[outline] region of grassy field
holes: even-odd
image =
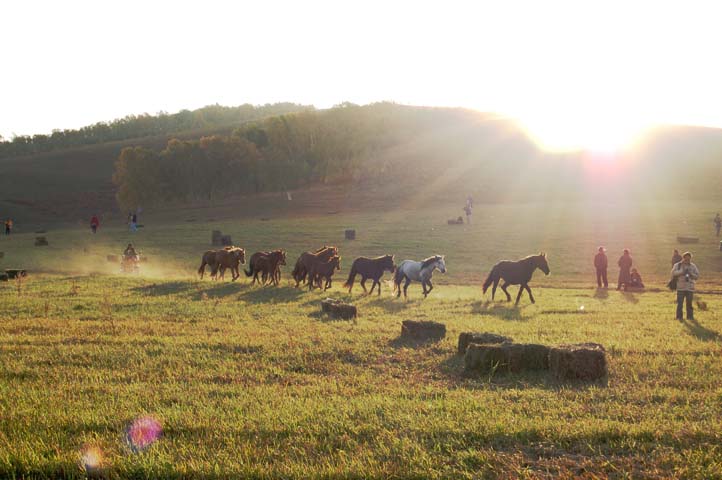
[[[32,247],[32,231],[0,240],[1,268],[22,267],[32,270],[27,280],[0,284],[0,477],[85,477],[82,453],[94,448],[100,465],[89,473],[106,478],[227,477],[342,478],[645,477],[722,478],[722,337],[722,256],[711,228],[714,205],[673,203],[628,207],[608,205],[479,205],[472,226],[450,227],[444,220],[458,215],[455,206],[357,212],[352,210],[319,216],[272,213],[267,221],[254,218],[233,219],[232,212],[194,212],[141,219],[146,226],[133,236],[111,223],[93,238],[81,225],[47,231],[50,247]],[[193,276],[214,227],[222,229],[250,251],[284,246],[293,262],[297,253],[323,244],[338,243],[344,256],[342,278],[354,256],[395,253],[397,260],[446,253],[449,274],[435,276],[437,289],[424,301],[416,284],[409,289],[410,301],[392,299],[385,283],[383,296],[369,298],[335,289],[326,294],[293,289],[284,278],[281,288],[251,287],[245,278],[235,283],[199,281]],[[593,341],[607,347],[610,375],[605,384],[562,384],[543,374],[466,376],[455,346],[459,332],[471,330],[501,333],[521,342],[559,343]],[[549,252],[552,276],[537,273],[532,283],[537,303],[531,306],[525,296],[519,308],[482,297],[479,285],[493,263],[503,257],[516,258],[541,250]],[[700,242],[693,250],[703,276],[699,285],[707,310],[697,312],[697,323],[674,321],[673,295],[663,288],[677,234],[698,234]],[[652,290],[639,294],[599,291],[591,286],[590,258],[600,242],[614,253],[629,246]],[[447,324],[447,337],[439,343],[413,346],[398,339],[402,319],[431,319]],[[163,425],[162,437],[144,451],[136,452],[125,442],[125,430],[134,419],[150,415]],[[149,258],[140,277],[121,277],[104,256],[119,253],[130,238]],[[357,321],[332,321],[320,314],[320,300],[327,296],[354,301],[361,311]],[[343,228],[357,228],[357,241],[342,241]]]

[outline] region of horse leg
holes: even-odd
[[[521,296],[524,290],[524,286],[522,285],[520,288],[516,299],[515,306],[518,306],[520,299]]]
[[[430,279],[428,280],[427,281],[428,289],[426,293],[427,296],[431,291],[432,291],[434,287]]]
[[[494,281],[492,289],[492,301],[494,301],[495,295],[496,290],[499,283],[499,278],[496,278]],[[508,294],[507,295],[508,297]]]
[[[380,284],[378,281],[378,279],[372,279],[372,284],[369,294],[370,296],[373,292],[374,288],[378,285],[379,293],[380,295]]]
[[[325,291],[330,288],[331,288],[332,284],[332,277],[328,276],[330,277],[327,277],[326,284],[324,290]]]
[[[504,282],[501,286],[501,288],[506,295],[507,297],[507,301],[511,301],[511,297],[508,291],[507,290],[508,284],[509,286],[508,282],[504,281]]]
[[[534,298],[532,294],[532,292],[528,284],[525,284],[524,286],[528,293],[530,298],[531,303],[534,304],[535,302]]]
[[[360,284],[361,285],[363,289],[365,294],[367,294],[369,293],[365,285],[365,283],[367,279],[365,276],[362,276],[362,278]]]
[[[404,293],[404,297],[407,298],[407,289],[411,282],[411,280],[409,277],[405,277],[405,284],[403,288]]]

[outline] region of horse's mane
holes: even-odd
[[[421,268],[424,268],[429,266],[439,260],[440,256],[438,255],[434,255],[432,256],[427,258],[422,261],[422,265]]]

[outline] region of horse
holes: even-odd
[[[308,280],[309,290],[313,290],[315,283],[318,283],[318,287],[321,288],[321,280],[324,279],[326,280],[323,290],[325,291],[332,286],[332,277],[335,270],[340,270],[340,265],[341,257],[337,255],[333,255],[327,262],[322,262],[318,261],[313,264],[310,271],[308,273]]]
[[[431,281],[434,269],[438,269],[442,273],[446,273],[445,257],[441,255],[434,255],[420,262],[411,260],[405,260],[398,265],[394,278],[394,291],[397,292],[397,299],[401,294],[401,281],[405,279],[405,284],[403,288],[404,296],[407,299],[407,289],[412,280],[418,281],[422,283],[424,298],[426,298],[433,288]]]
[[[202,262],[198,270],[198,274],[200,275],[200,279],[202,279],[204,275],[206,265],[210,266],[212,272],[211,276],[215,278],[216,265],[216,261],[215,259],[217,251],[215,250],[210,250],[203,253]]]
[[[245,264],[245,251],[243,248],[235,247],[227,247],[222,250],[217,251],[215,257],[216,265],[213,269],[213,275],[215,276],[216,271],[220,268],[220,279],[224,279],[225,269],[230,268],[231,270],[233,282],[240,277],[239,264]]]
[[[351,294],[356,274],[361,275],[361,285],[365,293],[369,294],[373,293],[374,286],[378,286],[378,295],[380,295],[380,279],[387,270],[391,273],[395,271],[394,259],[393,255],[386,255],[374,258],[360,257],[354,260],[348,278],[343,287],[348,289]],[[373,281],[370,292],[366,291],[365,282],[370,277]]]
[[[253,276],[252,285],[257,282],[266,284],[269,278],[271,283],[278,285],[280,281],[280,265],[286,265],[286,252],[283,250],[275,250],[270,252],[257,252],[252,255],[249,261],[249,270],[243,272],[249,277]],[[262,273],[262,281],[258,277],[259,273]]]
[[[303,252],[298,259],[292,272],[292,276],[296,282],[295,288],[298,288],[299,284],[305,282],[307,274],[310,270],[314,262],[319,261],[325,262],[333,256],[338,254],[338,248],[333,246],[324,246],[314,252]]]
[[[509,285],[521,285],[517,296],[515,305],[518,305],[523,291],[526,289],[532,304],[536,302],[535,301],[528,283],[531,280],[533,272],[538,268],[546,274],[544,275],[549,275],[550,271],[545,253],[539,253],[541,254],[528,256],[516,262],[510,261],[501,261],[495,264],[483,284],[483,293],[485,294],[489,286],[493,283],[492,294],[492,302],[494,299],[495,292],[500,280],[504,279],[501,288],[507,297],[507,301],[511,301],[511,297],[506,287]]]

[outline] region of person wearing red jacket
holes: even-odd
[[[603,287],[608,289],[608,281],[607,274],[608,260],[604,248],[600,246],[597,253],[594,258],[594,264],[596,271],[596,276],[598,287],[599,288]]]
[[[99,220],[97,216],[98,215],[93,215],[90,222],[91,229],[94,234],[97,233],[97,229],[99,228]]]

